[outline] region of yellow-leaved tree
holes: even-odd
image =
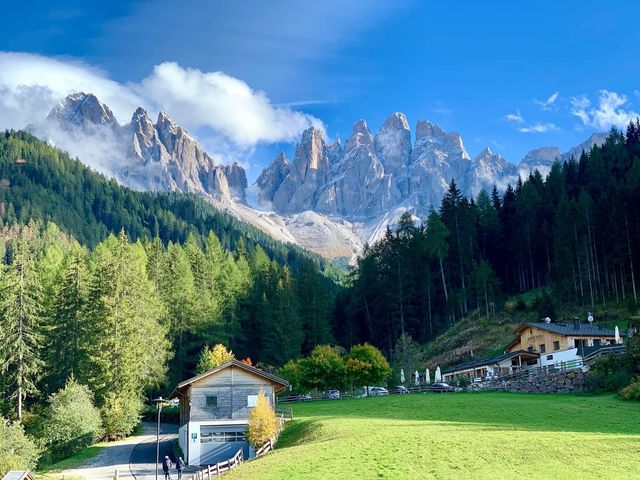
[[[221,344],[216,344],[213,348],[209,349],[206,345],[201,352],[195,373],[200,374],[206,372],[231,361],[235,358],[233,352]]]
[[[250,413],[247,431],[247,438],[250,444],[257,448],[261,447],[269,440],[276,436],[277,422],[277,418],[274,410],[264,392],[260,390],[255,406]]]

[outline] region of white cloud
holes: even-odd
[[[522,133],[542,133],[559,130],[559,129],[555,124],[551,123],[544,123],[536,122],[528,126],[519,128],[518,131]]]
[[[302,131],[312,125],[322,129],[322,124],[319,120],[309,115],[284,107],[275,107],[265,93],[253,90],[243,81],[220,72],[203,72],[197,69],[186,69],[174,62],[166,62],[154,67],[153,72],[139,84],[132,87],[134,91],[149,98],[157,105],[167,112],[180,124],[192,129],[196,129],[205,126],[221,133],[240,146],[248,147],[262,142],[269,143],[281,141],[292,141],[298,138]]]
[[[23,128],[26,123],[40,122],[53,106],[68,94],[80,91],[92,92],[112,109],[119,121],[126,123],[137,106],[150,106],[129,88],[110,79],[101,71],[79,62],[67,60],[61,60],[32,54],[11,52],[0,52],[0,128]]]
[[[313,125],[322,128],[322,123],[314,117],[283,106],[274,106],[264,92],[253,90],[243,81],[220,72],[205,72],[195,69],[186,69],[171,61],[155,66],[151,74],[139,83],[119,83],[110,79],[104,72],[77,61],[57,59],[25,53],[0,52],[0,128],[22,128],[27,124],[40,122],[57,102],[70,93],[81,91],[93,93],[111,108],[120,123],[127,123],[134,110],[139,106],[151,111],[164,110],[177,122],[196,135],[199,130],[209,131],[244,150],[260,143],[286,142],[295,140],[305,128]]]
[[[520,111],[515,112],[517,113],[513,113],[505,115],[504,118],[505,120],[521,124],[525,121],[521,114],[520,115]]]
[[[432,112],[443,115],[449,115],[453,113],[453,110],[445,107],[437,107],[432,109]]]
[[[557,91],[552,94],[545,100],[541,101],[541,100],[534,99],[534,102],[540,106],[543,110],[552,110],[555,103],[559,96],[559,91],[558,93]]]
[[[628,123],[639,116],[639,114],[630,109],[620,108],[628,105],[628,100],[625,95],[606,90],[600,90],[597,106],[592,106],[591,102],[587,96],[575,97],[571,99],[571,110],[572,114],[580,119],[584,125],[603,130],[607,130],[612,127],[625,128]]]

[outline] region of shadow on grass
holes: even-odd
[[[97,444],[85,448],[70,457],[42,467],[43,468],[38,469],[38,478],[49,476],[48,474],[54,474],[61,471],[78,467],[94,459],[104,449],[108,447],[103,444]]]
[[[398,396],[304,403],[293,406],[294,417],[300,418],[300,425],[292,424],[290,428],[306,429],[310,431],[314,428],[313,421],[323,417],[334,417],[346,420],[351,419],[410,420],[421,422],[440,422],[483,425],[490,428],[508,428],[530,431],[564,431],[640,435],[640,405],[636,402],[626,402],[615,396],[532,394],[515,394],[499,392],[482,392],[478,393],[434,394],[417,394]]]

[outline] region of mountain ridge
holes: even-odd
[[[536,168],[546,174],[555,160],[565,160],[603,142],[606,134],[594,134],[583,143],[563,153],[556,147],[543,147],[530,151],[519,164],[510,162],[487,147],[473,158],[467,152],[460,133],[447,131],[429,120],[417,120],[413,140],[407,117],[402,112],[393,112],[376,133],[371,132],[365,119],[355,121],[351,134],[343,144],[339,139],[329,144],[320,128],[310,127],[303,132],[290,161],[282,151],[264,170],[250,187],[244,169],[236,163],[225,165],[215,160],[186,130],[175,123],[166,112],[160,111],[155,123],[141,106],[135,110],[129,123],[120,125],[108,106],[91,93],[79,92],[68,96],[55,106],[41,124],[31,128],[32,132],[55,143],[61,139],[72,148],[88,142],[103,149],[103,170],[124,185],[140,190],[189,192],[199,194],[217,207],[263,230],[278,240],[295,244],[329,257],[350,257],[358,253],[366,243],[374,243],[406,211],[423,218],[438,205],[451,180],[455,180],[464,194],[475,197],[482,189],[490,190],[495,184],[500,190]]]

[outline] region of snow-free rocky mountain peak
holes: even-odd
[[[155,124],[143,108],[136,109],[129,123],[121,126],[109,108],[92,94],[80,92],[70,95],[52,109],[45,122],[36,131],[52,138],[55,144],[58,131],[62,130],[80,143],[88,138],[113,145],[114,155],[125,155],[125,162],[120,159],[109,164],[114,168],[104,172],[114,176],[122,183],[141,190],[182,191],[209,195],[221,199],[244,201],[247,182],[244,170],[236,164],[230,165],[217,165],[214,161],[188,132],[171,120],[167,113],[160,111]]]
[[[594,134],[585,142],[564,153],[554,147],[544,147],[529,152],[519,164],[512,163],[487,148],[474,157],[470,157],[459,134],[445,131],[438,125],[425,120],[416,121],[414,139],[406,116],[399,112],[392,113],[374,134],[363,118],[355,122],[351,134],[343,144],[339,139],[329,143],[321,130],[313,127],[303,131],[291,161],[282,152],[261,173],[250,190],[244,169],[237,164],[219,165],[187,131],[172,121],[167,113],[160,111],[155,123],[143,108],[136,109],[129,123],[120,126],[110,108],[90,93],[77,93],[68,96],[54,107],[42,124],[33,128],[35,133],[56,143],[64,137],[65,147],[74,153],[74,147],[90,140],[92,146],[103,144],[105,172],[124,184],[136,189],[191,192],[201,195],[217,206],[269,233],[279,240],[295,243],[329,257],[350,256],[359,251],[365,243],[372,243],[383,235],[387,226],[395,224],[403,212],[408,211],[421,218],[439,204],[453,178],[463,193],[475,196],[483,189],[490,190],[495,184],[501,190],[535,168],[546,174],[556,159],[565,160],[604,142],[606,134]]]

